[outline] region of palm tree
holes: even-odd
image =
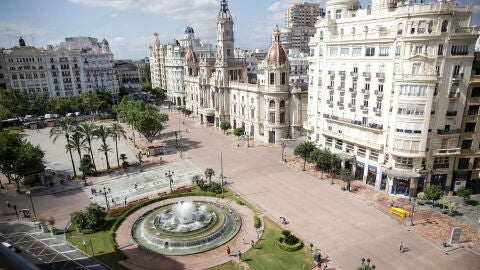
[[[104,152],[106,158],[107,168],[109,171],[110,167],[107,151],[108,152],[112,151],[111,150],[106,142],[107,139],[110,135],[110,129],[107,127],[103,125],[99,125],[101,126],[98,126],[94,133],[94,136],[99,139],[100,139],[102,143],[100,148],[99,147],[99,151],[102,152]],[[101,149],[103,150],[100,151],[100,149]]]
[[[215,173],[213,169],[211,168],[207,168],[204,173],[206,178],[210,179],[209,180],[209,182],[211,182],[211,178],[214,174],[215,176]]]
[[[88,152],[87,142],[84,138],[82,133],[79,130],[77,126],[76,126],[72,134],[69,139],[69,143],[66,146],[67,150],[76,150],[78,154],[80,163],[82,159],[82,152],[81,154],[82,149],[87,149]]]
[[[112,150],[109,146],[108,144],[102,142],[102,143],[100,147],[99,149],[98,147],[98,152],[103,152],[105,156],[107,165],[107,170],[111,169],[110,168],[110,166],[108,156],[108,152],[111,152]]]
[[[74,177],[77,177],[76,170],[73,159],[72,150],[69,146],[70,136],[73,131],[72,119],[65,118],[61,120],[60,120],[58,125],[54,127],[50,130],[50,138],[54,137],[53,138],[53,142],[54,144],[59,137],[64,136],[67,142],[67,149],[70,155],[71,160],[74,174]]]
[[[85,139],[87,141],[90,154],[93,164],[95,172],[97,172],[96,165],[94,160],[92,148],[91,143],[92,139],[93,141],[95,130],[97,129],[97,125],[87,122],[88,123],[83,123],[78,126],[78,129]]]
[[[118,143],[116,142],[122,138],[126,138],[126,133],[122,126],[120,124],[116,123],[112,123],[112,124],[110,127],[110,136],[114,139],[115,143],[117,160],[117,166],[120,167],[119,160],[118,147]]]

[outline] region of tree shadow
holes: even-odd
[[[466,200],[465,203],[466,205],[475,206],[479,205],[479,202],[475,200],[469,199],[470,200]]]

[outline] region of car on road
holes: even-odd
[[[75,115],[72,113],[68,113],[67,112],[66,117],[71,117]]]
[[[18,253],[19,251],[20,253],[20,249],[17,248],[10,244],[11,243],[6,242],[2,242],[2,245],[7,248],[13,251]]]
[[[75,112],[75,116],[80,116],[82,114],[79,112]]]

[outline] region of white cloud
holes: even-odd
[[[141,0],[70,0],[70,1],[78,4],[101,7],[108,7],[120,10],[142,10],[140,11],[164,15],[168,18],[181,21],[185,21],[187,25],[192,25],[197,33],[203,38],[209,39],[215,37],[216,27],[215,28],[216,12],[212,12],[212,10],[218,10],[219,4],[217,0]]]
[[[10,47],[18,45],[18,37],[23,36],[27,43],[27,45],[32,45],[33,42],[36,41],[49,32],[48,30],[33,26],[29,24],[8,22],[4,21],[0,21],[0,47]]]
[[[118,17],[118,13],[112,13],[114,14],[110,14],[111,19],[112,18],[114,18]]]

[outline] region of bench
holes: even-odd
[[[394,207],[390,207],[389,210],[390,212],[403,218],[408,217],[410,216],[410,212],[407,211],[401,208]]]

